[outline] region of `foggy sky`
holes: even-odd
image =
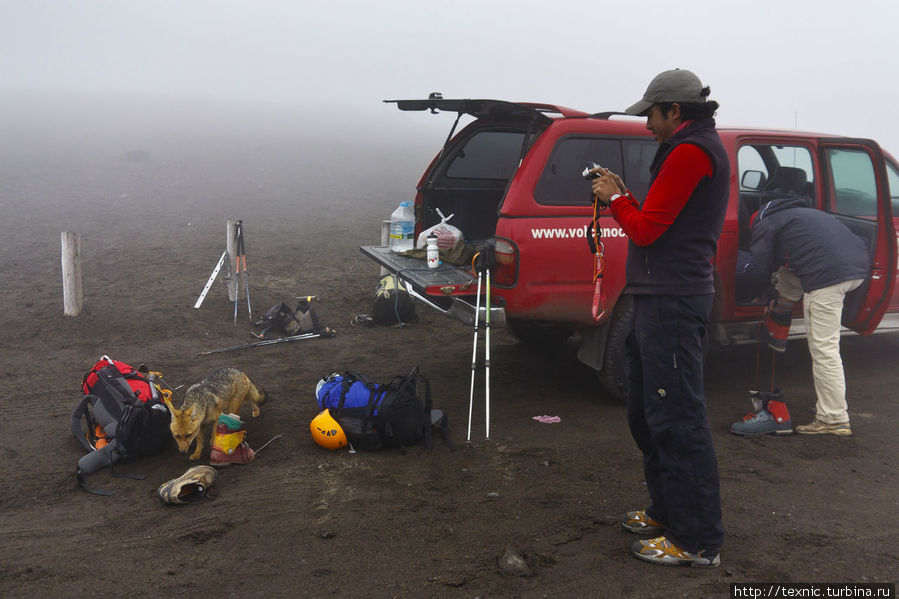
[[[423,115],[402,115],[382,99],[417,97],[439,90],[447,97],[479,97],[554,103],[593,112],[623,108],[638,99],[654,74],[672,67],[690,68],[700,76],[720,104],[719,124],[798,129],[877,139],[890,153],[899,154],[899,125],[891,106],[899,96],[897,77],[899,4],[891,0],[795,0],[644,2],[593,0],[457,0],[450,2],[333,0],[329,2],[278,0],[0,0],[0,105],[18,133],[27,134],[27,113],[47,97],[45,110],[53,113],[53,98],[77,98],[94,108],[93,119],[79,119],[85,128],[115,117],[135,119],[138,112],[178,122],[179,106],[187,122],[202,114],[211,123],[243,126],[234,116],[243,111],[292,115],[296,127],[343,126],[349,135],[355,128],[339,122],[353,119],[404,134],[436,121]]]

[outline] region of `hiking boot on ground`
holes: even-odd
[[[849,421],[831,424],[825,423],[817,419],[806,425],[798,425],[795,429],[795,433],[800,434],[816,435],[829,434],[840,436],[851,436],[852,434],[850,423]]]
[[[716,550],[713,554],[703,550],[695,554],[686,551],[672,544],[664,535],[656,538],[634,542],[632,549],[632,554],[639,559],[652,563],[669,566],[688,566],[704,568],[714,568],[720,565],[720,553]]]
[[[792,423],[786,406],[783,402],[767,401],[765,407],[755,413],[749,413],[740,421],[732,424],[730,431],[738,435],[756,435],[765,434],[788,435],[793,433]]]
[[[210,465],[217,467],[228,466],[232,464],[247,464],[253,461],[255,457],[255,453],[245,441],[246,431],[242,429],[245,423],[235,414],[222,414],[217,421],[215,437],[210,456]]]
[[[663,532],[667,527],[663,524],[654,520],[648,516],[645,510],[640,510],[636,511],[631,511],[627,512],[620,517],[619,521],[623,529],[633,533],[649,535]]]
[[[201,465],[189,468],[184,474],[177,478],[166,482],[161,485],[156,493],[161,502],[171,504],[182,504],[202,499],[215,480],[216,473],[215,469],[209,466]]]

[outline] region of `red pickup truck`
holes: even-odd
[[[586,166],[595,162],[619,174],[639,200],[647,194],[650,164],[657,147],[643,120],[610,113],[591,114],[553,105],[470,99],[444,99],[435,93],[425,100],[393,100],[400,110],[453,114],[453,128],[418,183],[415,199],[416,233],[440,222],[438,210],[463,232],[467,245],[495,248],[496,265],[492,272],[492,324],[505,324],[513,335],[525,343],[554,344],[579,331],[579,359],[596,369],[605,389],[621,398],[625,389],[624,338],[632,317],[632,305],[624,291],[627,239],[608,213],[600,218],[605,261],[603,282],[606,314],[597,322],[591,314],[594,262],[585,237],[593,212],[590,184],[581,175]],[[735,301],[735,275],[740,253],[748,249],[749,217],[779,187],[812,197],[817,208],[830,212],[867,242],[871,258],[870,274],[864,284],[847,298],[842,321],[846,329],[865,334],[899,327],[899,296],[894,292],[897,273],[897,239],[893,211],[899,207],[899,164],[873,140],[789,131],[718,128],[732,164],[729,203],[716,258],[716,297],[709,328],[709,342],[728,345],[755,342],[764,306]],[[394,254],[385,246],[364,246],[361,251],[398,276],[414,296],[442,312],[466,322],[473,322],[475,281],[470,265],[427,270],[423,261]],[[804,335],[800,306],[795,313],[791,337]],[[462,119],[469,123],[455,132]]]

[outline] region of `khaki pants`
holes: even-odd
[[[845,395],[845,378],[839,349],[842,308],[846,294],[860,286],[864,279],[851,280],[813,291],[803,293],[800,280],[789,270],[782,268],[771,277],[776,289],[785,299],[794,301],[802,297],[808,345],[812,361],[812,369],[817,399],[816,408],[816,419],[828,424],[849,422]]]

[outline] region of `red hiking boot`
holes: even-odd
[[[222,414],[217,422],[215,438],[210,456],[210,465],[216,467],[222,467],[234,464],[248,464],[254,460],[255,454],[245,440],[246,433],[243,421],[235,414]]]

